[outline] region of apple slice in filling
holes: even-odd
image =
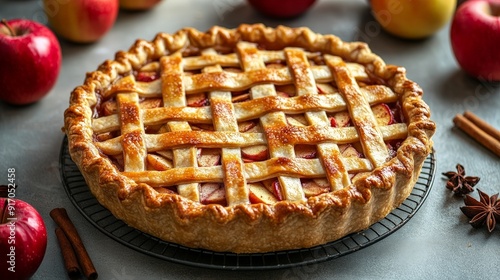
[[[262,161],[267,159],[268,157],[268,147],[265,145],[258,145],[254,146],[251,146],[242,148],[241,151],[242,157],[244,161],[245,162]]]
[[[306,119],[303,115],[288,115],[287,114],[286,119],[289,125],[296,126],[301,126],[301,127],[309,125]]]
[[[399,102],[394,102],[396,103],[387,104],[391,110],[393,116],[394,122],[395,123],[401,123],[405,122],[405,119],[401,105]]]
[[[173,168],[173,162],[159,155],[152,154],[148,154],[146,158],[147,164],[148,169],[151,170],[163,171],[168,169]]]
[[[101,111],[103,116],[108,116],[117,113],[118,107],[116,100],[113,98],[103,102],[100,107],[101,107]],[[141,109],[150,109],[160,107],[162,102],[161,98],[149,98],[141,100],[141,101],[139,105]]]
[[[160,98],[149,98],[142,100],[140,103],[140,108],[143,109],[151,109],[161,107],[162,101],[162,99]]]
[[[138,72],[135,76],[136,81],[141,82],[150,82],[158,79],[159,77],[159,73],[155,72]]]
[[[348,112],[344,111],[340,112],[337,112],[332,115],[329,118],[331,127],[345,127],[350,125],[350,121],[351,119]]]
[[[343,145],[339,145],[339,150],[340,150],[343,157],[355,157],[362,158],[363,156],[363,154],[358,151],[353,145],[349,144],[345,144]]]
[[[295,145],[295,154],[297,158],[301,158],[308,159],[316,158],[317,154],[316,146],[312,145],[308,145],[298,144],[300,145]]]
[[[266,64],[266,68],[275,69],[280,69],[286,67],[283,63],[280,62],[282,61],[274,61],[276,62],[271,62]]]
[[[156,153],[169,160],[169,161],[173,161],[173,151],[171,150],[164,150],[160,151],[157,151]]]
[[[336,91],[334,87],[329,84],[318,83],[316,86],[318,91],[318,94],[331,94],[336,93]]]
[[[94,135],[96,140],[100,142],[108,140],[113,138],[116,137],[116,133],[110,132],[106,132],[104,133],[96,134]]]
[[[393,113],[389,106],[385,103],[381,103],[376,105],[372,107],[372,111],[377,121],[378,125],[388,125],[394,123],[394,118]]]
[[[282,201],[283,199],[283,197],[280,184],[279,183],[278,179],[274,178],[273,179],[269,179],[262,181],[263,184],[266,189],[273,194],[278,201]]]
[[[198,166],[203,167],[210,167],[218,165],[220,165],[221,161],[220,162],[221,158],[220,149],[216,149],[202,148],[203,149],[198,149],[198,153],[197,158],[198,162]]]
[[[250,94],[248,93],[238,94],[234,94],[233,92],[232,101],[234,103],[242,102],[250,100]]]
[[[106,116],[108,116],[116,113],[117,111],[117,104],[115,99],[111,99],[104,101],[100,106],[101,115]]]
[[[214,131],[214,128],[212,124],[204,124],[200,123],[200,124],[193,125],[192,123],[191,128],[194,131]]]
[[[268,159],[268,147],[265,145],[258,145],[254,146],[250,146],[241,148],[241,155],[244,162],[249,162],[260,161]],[[238,125],[240,132],[249,133],[263,133],[263,130],[260,124],[256,121],[249,121],[247,122],[243,122]]]
[[[208,106],[209,104],[209,100],[206,95],[205,93],[198,93],[196,94],[192,94],[187,96],[186,103],[187,101],[187,106],[192,107],[199,107]]]
[[[256,121],[246,121],[238,124],[238,128],[239,132],[247,132],[253,128],[258,124]]]
[[[295,96],[296,94],[296,87],[292,84],[288,84],[286,85],[275,85],[275,87],[277,94],[278,95],[282,97],[288,97]]]
[[[176,191],[173,190],[169,188],[163,187],[159,187],[154,189],[159,193],[175,194],[176,194]]]
[[[118,170],[123,171],[124,169],[124,160],[123,155],[119,154],[117,155],[109,156],[109,158],[113,164],[117,167]]]
[[[320,194],[329,192],[331,189],[329,182],[325,179],[303,179],[302,182],[302,186],[305,196],[308,197],[316,196]]]
[[[249,190],[249,199],[251,203],[260,203],[273,204],[279,201],[278,200],[278,199],[261,183],[250,183],[248,184]]]
[[[397,155],[397,151],[401,145],[403,140],[391,140],[387,142],[386,141],[387,150],[388,148],[389,155],[392,159],[394,157]]]
[[[289,93],[281,91],[278,91],[276,92],[277,96],[284,98],[290,98],[291,96]]]
[[[222,184],[216,183],[201,183],[199,187],[200,189],[200,202],[207,205],[210,204],[218,204],[223,205],[223,206],[227,204],[225,194],[225,190]]]

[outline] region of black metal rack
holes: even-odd
[[[74,205],[88,221],[105,234],[120,243],[138,251],[158,258],[177,263],[198,267],[232,270],[263,270],[294,267],[313,264],[337,258],[359,250],[371,245],[390,235],[400,228],[413,217],[427,197],[430,191],[434,177],[436,162],[434,153],[431,153],[425,161],[420,175],[409,197],[386,217],[365,230],[323,245],[305,249],[283,251],[267,253],[247,254],[223,253],[200,249],[195,249],[164,241],[128,226],[122,221],[117,219],[105,208],[101,205],[91,193],[84,179],[75,163],[71,159],[68,150],[67,138],[64,137],[60,153],[60,172],[65,190]]]

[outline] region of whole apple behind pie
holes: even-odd
[[[430,119],[430,110],[423,100],[421,87],[406,78],[404,68],[386,64],[363,43],[347,43],[332,35],[317,34],[306,28],[268,27],[258,24],[229,29],[214,27],[206,32],[185,28],[173,34],[160,33],[151,41],[139,40],[127,51],[118,52],[114,60],[106,61],[94,72],[88,74],[84,84],[72,91],[69,108],[65,112],[65,130],[68,137],[70,153],[99,202],[131,226],[161,239],[191,247],[240,253],[263,252],[302,248],[323,244],[368,227],[384,217],[403,202],[411,192],[425,159],[431,151],[435,125]]]

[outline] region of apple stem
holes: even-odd
[[[15,32],[8,23],[6,19],[3,19],[2,18],[1,23],[5,25],[7,29],[11,36],[16,36],[16,33]]]
[[[5,199],[4,202],[4,204],[2,208],[1,215],[0,224],[4,224],[6,222],[8,205],[8,199]]]

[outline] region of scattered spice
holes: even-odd
[[[465,195],[464,201],[466,206],[460,207],[461,211],[470,219],[471,219],[469,223],[475,228],[481,227],[485,225],[487,226],[489,232],[493,231],[496,225],[496,220],[500,218],[500,199],[498,199],[498,193],[490,197],[490,196],[483,192],[478,189],[480,200],[480,202],[469,195]]]
[[[451,190],[457,195],[462,196],[472,192],[474,190],[473,187],[479,182],[480,178],[473,176],[466,176],[464,167],[460,164],[456,165],[457,172],[450,171],[441,173],[448,178],[446,185],[447,188]]]

